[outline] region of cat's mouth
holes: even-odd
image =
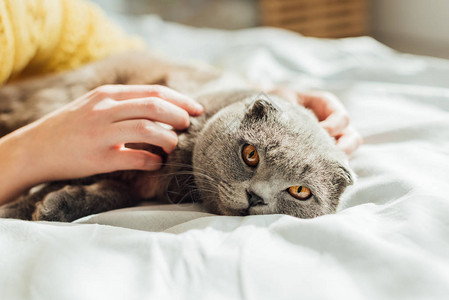
[[[249,208],[248,204],[243,201],[237,201],[234,199],[223,199],[223,195],[219,195],[221,196],[217,199],[218,201],[217,205],[218,211],[216,212],[222,215],[237,216],[245,216],[250,214],[249,212]]]
[[[228,205],[223,205],[223,202],[219,204],[220,210],[220,214],[226,215],[239,216],[258,215],[265,214],[269,214],[269,205],[267,204],[254,205],[249,203],[247,204],[242,201],[239,206],[243,207],[244,205],[244,208],[235,208],[236,205],[235,202],[232,206],[228,207]]]
[[[227,195],[220,195],[218,199],[217,207],[220,214],[224,215],[241,216],[255,215],[268,214],[270,213],[270,205],[261,199],[251,194],[246,191],[243,197],[237,197],[239,200],[232,198],[228,198]]]
[[[246,216],[247,215],[257,215],[268,214],[272,213],[268,211],[268,205],[264,205],[266,206],[258,206],[254,207],[250,206],[247,210]]]
[[[270,213],[270,207],[269,203],[265,203],[265,201],[256,195],[250,193],[246,190],[239,192],[228,193],[228,191],[221,188],[218,194],[209,194],[207,190],[202,191],[202,203],[211,211],[218,214],[232,216],[238,216],[257,215]]]
[[[249,210],[249,208],[238,209],[234,208],[226,208],[222,206],[221,206],[220,210],[220,214],[224,215],[235,216],[245,216],[250,215]]]

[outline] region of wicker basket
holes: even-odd
[[[367,33],[367,0],[260,0],[260,3],[263,25],[283,28],[298,32],[306,36],[336,38],[363,35]]]

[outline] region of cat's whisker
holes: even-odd
[[[180,163],[168,162],[163,163],[164,166],[169,166],[180,167],[184,167],[189,169],[193,169],[193,166],[188,164]],[[206,169],[196,166],[195,165],[195,169],[198,170],[203,171],[207,171]]]
[[[231,190],[227,190],[223,188],[225,187],[221,186],[218,186],[218,189],[221,193],[222,194],[229,198],[233,199],[237,199],[233,197],[234,192]]]
[[[153,177],[158,177],[167,176],[186,175],[190,175],[199,176],[207,178],[212,181],[216,182],[216,179],[213,178],[208,175],[202,173],[197,171],[177,171],[175,172],[166,173],[162,174],[155,174],[150,176]]]

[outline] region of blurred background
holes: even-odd
[[[336,38],[369,35],[383,43],[399,51],[416,54],[440,57],[449,59],[449,0],[287,0],[92,0],[107,10],[120,13],[133,14],[156,14],[165,20],[200,27],[209,27],[223,29],[238,29],[259,26],[271,26],[289,29],[307,36],[330,38]]]

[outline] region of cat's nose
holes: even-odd
[[[247,191],[248,200],[250,207],[253,207],[259,205],[266,205],[266,204],[263,198],[262,198],[258,195],[255,193],[251,191]]]

